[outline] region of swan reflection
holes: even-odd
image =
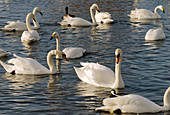
[[[47,76],[49,75],[20,75],[16,74],[14,75],[7,73],[6,72],[3,76],[4,78],[10,81],[9,86],[9,87],[13,87],[15,89],[31,88],[33,87],[33,84],[38,83],[44,80],[45,79],[49,78]]]

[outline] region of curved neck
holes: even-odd
[[[60,38],[58,38],[60,37],[56,38],[56,50],[60,50]]]
[[[116,62],[115,65],[115,77],[114,88],[124,88],[124,84],[121,74],[121,59],[118,64]]]
[[[170,110],[170,86],[166,91],[164,95],[164,106],[167,107],[168,110]]]
[[[31,31],[32,29],[31,25],[30,24],[30,16],[29,14],[26,18],[26,23],[28,31]]]
[[[36,21],[36,23],[33,19],[34,27],[35,27],[39,28],[40,26],[38,21],[37,18],[36,13],[37,15],[37,10],[33,10],[34,17]]]
[[[93,25],[97,25],[96,19],[95,19],[92,8],[90,8],[90,11],[92,22]]]
[[[51,74],[55,74],[56,72],[55,64],[54,63],[52,57],[53,59],[53,55],[56,55],[56,50],[52,50],[48,53],[47,58],[47,63],[49,67],[50,71]]]
[[[159,10],[158,5],[154,10],[155,15],[159,18],[161,18],[161,17],[157,12],[158,8]]]

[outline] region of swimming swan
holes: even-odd
[[[58,50],[50,50],[52,51],[48,52],[47,59],[47,63],[49,67],[49,69],[44,66],[37,61],[31,58],[26,58],[20,57],[14,54],[14,56],[17,58],[13,58],[11,59],[7,62],[12,64],[14,65],[9,65],[5,63],[0,60],[1,65],[2,65],[7,72],[13,74],[30,74],[34,75],[49,74],[55,74],[57,72],[56,69],[55,64],[53,62],[53,58],[52,56],[57,54],[60,53]],[[62,55],[65,60],[65,55],[64,54]]]
[[[111,14],[107,12],[100,12],[99,10],[96,10],[95,17],[97,23],[104,23],[104,24],[109,24],[109,23],[112,23],[114,21],[111,19]],[[98,7],[98,6],[97,6]],[[99,9],[99,8],[98,9]]]
[[[139,95],[132,94],[121,96],[119,96],[111,98],[107,98],[103,100],[103,102],[104,106],[94,109],[97,111],[107,111],[111,113],[112,113],[119,110],[120,111],[123,113],[156,113],[162,111],[166,111],[170,110],[170,86],[166,91],[164,95],[164,106],[160,106],[146,98]]]
[[[96,20],[93,13],[94,8],[96,10],[98,10],[98,8],[96,4],[94,4],[90,7],[90,11],[92,22],[92,23],[82,18],[78,17],[72,17],[68,15],[62,22],[60,22],[58,23],[64,26],[90,26],[97,25]]]
[[[153,41],[160,40],[165,40],[165,35],[162,28],[157,28],[155,29],[149,29],[146,34],[145,36],[145,40],[149,40]]]
[[[87,51],[83,48],[77,47],[68,47],[62,50],[62,52],[64,52],[67,58],[72,59],[79,58],[83,56],[83,54]],[[55,31],[52,35],[51,39],[56,38],[56,49],[59,50],[60,50],[60,38],[58,33],[56,32]]]
[[[84,82],[97,86],[113,88],[124,88],[124,84],[121,74],[121,66],[122,50],[120,49],[116,49],[115,53],[116,57],[115,70],[115,75],[114,73],[111,69],[105,66],[101,65],[97,63],[91,63],[85,62],[87,63],[81,63],[83,62],[79,63],[84,67],[78,68],[74,67],[75,71],[76,71],[77,75],[81,81],[82,80]]]
[[[154,10],[154,12],[152,12],[146,9],[137,9],[137,8],[134,10],[132,10],[130,15],[127,15],[131,18],[144,19],[160,19],[161,17],[157,12],[158,9],[162,10],[163,13],[165,13],[164,9],[162,5],[157,6]]]
[[[37,31],[32,29],[31,25],[30,24],[30,19],[31,17],[34,21],[35,19],[35,18],[33,14],[32,13],[28,13],[27,17],[26,18],[26,23],[28,31],[24,31],[22,34],[21,39],[22,42],[31,42],[40,40],[40,37]]]
[[[8,23],[7,21],[8,25],[5,25],[3,29],[2,27],[1,30],[6,31],[15,31],[13,32],[18,31],[23,31],[27,30],[27,28],[26,23],[18,21],[8,21]],[[36,16],[37,12],[41,14],[42,15],[43,15],[39,7],[35,7],[33,11],[34,16],[36,21],[33,21],[34,25],[34,26],[31,27],[34,29],[39,29],[40,27],[40,25],[39,24]]]

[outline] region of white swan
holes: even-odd
[[[94,8],[96,10],[98,10],[98,8],[96,4],[93,4],[90,8],[91,20],[92,18],[92,23],[82,18],[78,17],[72,17],[68,15],[62,22],[60,22],[58,23],[64,26],[90,26],[97,25],[96,19],[95,18],[93,12]]]
[[[87,51],[83,48],[77,47],[68,47],[62,50],[62,52],[64,52],[67,58],[72,59],[79,58],[83,56],[83,54]],[[59,50],[60,50],[60,38],[58,33],[56,32],[55,31],[52,35],[51,39],[56,38],[56,49]]]
[[[22,31],[27,30],[27,28],[26,23],[18,21],[10,21],[6,22],[9,23],[3,27],[5,28],[1,28],[1,30],[6,31],[15,31],[13,32],[18,31]],[[40,25],[39,24],[36,16],[37,12],[41,14],[42,16],[42,13],[39,7],[35,7],[33,11],[33,13],[35,17],[36,22],[34,21],[33,20],[34,26],[31,27],[34,29],[39,29],[40,27]]]
[[[157,12],[158,9],[162,10],[163,13],[165,13],[164,9],[162,5],[157,6],[154,10],[154,12],[152,12],[146,9],[137,9],[137,8],[134,10],[132,10],[130,15],[127,16],[130,16],[131,18],[144,19],[160,19],[161,17]]]
[[[0,60],[1,65],[2,65],[7,72],[13,74],[30,74],[34,75],[49,74],[55,74],[56,72],[56,68],[54,63],[53,62],[52,56],[57,54],[60,53],[59,51],[55,50],[50,50],[52,51],[48,52],[47,59],[47,63],[49,67],[49,69],[42,65],[38,62],[35,60],[31,58],[26,58],[20,57],[14,54],[15,58],[9,60],[8,63],[12,63],[14,65],[9,65],[5,63]],[[63,58],[65,58],[65,56],[63,53]]]
[[[165,35],[162,29],[163,28],[157,28],[155,29],[149,29],[145,36],[145,40],[152,40],[150,41],[157,40],[165,40]]]
[[[120,111],[123,113],[154,113],[162,111],[166,111],[170,110],[170,86],[166,91],[164,95],[164,106],[160,106],[156,104],[148,99],[139,95],[132,94],[121,96],[116,97],[112,98],[107,98],[103,100],[103,102],[104,106],[94,109],[97,111],[107,111],[111,113],[112,113],[119,110]]]
[[[0,57],[3,57],[8,55],[9,53],[2,49],[0,49]]]
[[[78,68],[74,67],[75,70],[80,80],[81,80],[87,83],[97,86],[113,88],[124,88],[124,84],[121,74],[121,66],[122,50],[120,49],[116,49],[115,53],[116,57],[115,70],[115,75],[114,72],[112,70],[105,66],[101,65],[97,63],[79,63],[84,67]]]
[[[22,34],[21,39],[22,42],[31,42],[40,40],[40,37],[37,31],[32,29],[31,25],[30,24],[30,19],[31,17],[34,21],[35,20],[34,15],[32,13],[28,13],[27,17],[26,18],[26,23],[28,31],[24,31]]]
[[[113,20],[111,18],[111,14],[107,12],[101,12],[98,10],[96,10],[95,17],[97,23],[103,23],[108,24],[113,22]],[[98,7],[98,6],[97,5],[97,7]]]

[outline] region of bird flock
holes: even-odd
[[[74,67],[76,73],[79,79],[86,83],[97,86],[101,87],[105,87],[112,88],[111,92],[110,97],[103,100],[103,106],[99,107],[94,110],[98,111],[106,111],[112,113],[153,113],[162,111],[166,111],[170,110],[170,87],[166,89],[163,100],[164,105],[160,106],[144,97],[134,94],[126,94],[122,93],[122,94],[117,93],[114,89],[125,88],[125,86],[121,72],[122,50],[118,48],[115,51],[115,73],[109,68],[105,66],[98,63],[82,62],[79,63],[83,66],[79,68]],[[8,60],[8,64],[0,60],[0,63],[8,73],[13,74],[30,74],[34,75],[51,74],[55,74],[57,73],[55,65],[53,61],[53,56],[56,56],[56,59],[63,59],[67,60],[72,59],[81,58],[86,51],[86,49],[78,47],[67,47],[61,51],[60,46],[60,37],[58,32],[54,32],[51,36],[50,40],[56,39],[56,49],[48,52],[47,57],[47,62],[49,69],[44,66],[34,59],[30,58],[21,57],[14,54],[13,55],[15,58]],[[8,21],[4,28],[0,28],[3,31],[12,31],[14,32],[19,31],[23,31],[21,38],[22,42],[30,43],[35,42],[40,40],[39,32],[38,34],[37,29],[41,28],[37,19],[36,14],[39,13],[43,15],[39,7],[35,7],[32,13],[28,13],[26,17],[26,23],[18,21]],[[90,13],[92,22],[88,21],[87,20],[68,13],[68,7],[65,8],[66,12],[61,22],[57,22],[62,26],[72,26],[76,27],[89,26],[95,26],[99,24],[109,24],[115,21],[111,18],[111,14],[107,12],[100,12],[99,8],[97,4],[93,4],[90,8]],[[132,19],[137,19],[141,20],[146,19],[161,19],[161,16],[156,12],[159,8],[164,14],[165,12],[163,6],[159,5],[154,9],[154,13],[146,9],[138,9],[132,10],[128,16]],[[165,40],[165,35],[163,31],[162,27],[154,29],[149,29],[145,36],[145,40]],[[0,57],[7,56],[9,53],[4,50],[0,49]],[[32,18],[34,26],[31,26],[30,21]]]

